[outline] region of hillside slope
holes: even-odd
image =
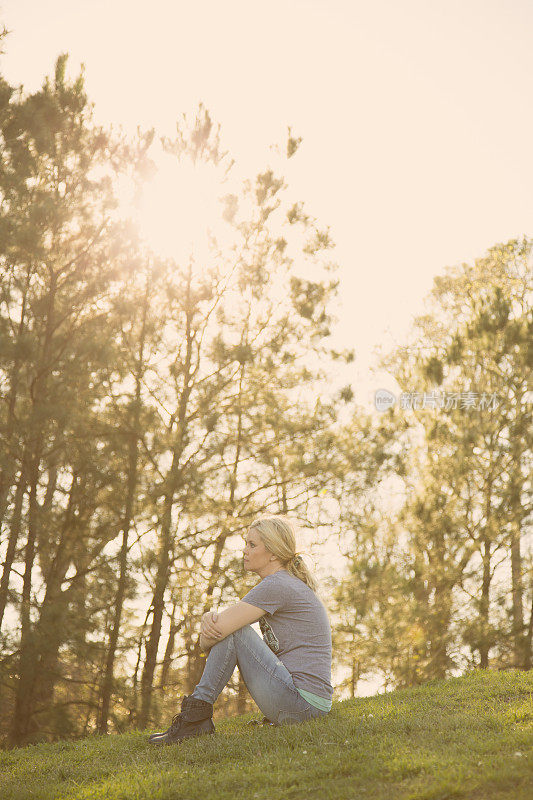
[[[159,749],[148,746],[144,732],[33,746],[0,753],[0,795],[4,800],[55,799],[111,800],[141,798],[176,800],[230,800],[237,798],[343,800],[385,798],[392,800],[447,800],[452,798],[524,800],[533,798],[533,672],[507,672],[473,671],[466,676],[368,698],[336,702],[327,717],[295,725],[274,728],[247,725],[258,713],[218,721],[216,734]]]

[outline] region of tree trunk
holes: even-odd
[[[522,561],[520,549],[520,525],[513,521],[513,525],[511,537],[511,566],[512,588],[512,626],[513,648],[513,666],[521,669],[524,665],[524,630],[523,607],[522,566]]]
[[[78,476],[74,474],[72,478],[67,509],[56,553],[50,567],[46,583],[46,591],[40,611],[39,621],[32,627],[29,616],[29,593],[31,588],[31,568],[36,537],[35,526],[29,525],[28,542],[33,546],[26,548],[26,566],[24,578],[23,601],[23,621],[19,675],[11,733],[11,741],[15,744],[23,743],[32,729],[32,718],[37,705],[44,700],[51,701],[57,677],[57,655],[64,636],[64,616],[68,603],[60,591],[70,561],[68,548],[66,542],[73,518],[74,496]],[[30,492],[30,520],[32,516],[31,504],[32,497]],[[28,594],[24,599],[24,588]],[[32,481],[32,491],[35,485]]]
[[[450,589],[446,580],[439,577],[436,582],[434,600],[431,618],[432,631],[429,645],[430,661],[428,675],[428,679],[443,679],[447,676],[448,662],[448,642],[449,630],[452,612],[452,602]]]
[[[130,488],[128,488],[125,517],[122,528],[122,540],[119,558],[119,576],[112,623],[105,665],[100,698],[97,722],[97,732],[101,734],[107,734],[109,712],[113,688],[115,660],[124,603],[127,574],[128,539],[132,516],[132,503],[130,506]]]
[[[173,492],[165,498],[165,509],[163,517],[156,580],[152,602],[153,615],[149,638],[146,644],[146,655],[141,680],[141,707],[138,724],[140,728],[146,728],[149,720],[153,683],[159,645],[164,607],[164,595],[167,587],[170,570],[170,549],[172,544],[171,527],[171,516],[173,501]]]
[[[183,366],[183,388],[179,401],[177,416],[177,434],[173,449],[172,463],[167,478],[167,487],[164,497],[164,507],[161,522],[161,534],[155,587],[152,602],[153,615],[151,628],[146,647],[146,656],[141,681],[141,708],[138,724],[142,729],[148,725],[154,677],[160,638],[164,606],[164,596],[168,583],[170,571],[170,552],[173,541],[171,529],[174,500],[181,479],[180,470],[180,460],[185,447],[186,421],[186,414],[192,387],[191,379],[192,349],[194,336],[192,326],[194,311],[190,303],[190,283],[193,277],[189,270],[189,283],[187,288],[186,309],[186,354]]]
[[[44,437],[45,416],[43,406],[47,393],[49,363],[54,325],[54,310],[57,287],[57,276],[51,272],[45,321],[45,329],[43,345],[39,360],[35,366],[36,373],[30,388],[30,395],[33,403],[29,420],[27,445],[28,459],[29,506],[27,539],[25,550],[23,585],[20,614],[21,628],[19,673],[9,741],[16,745],[24,741],[28,733],[32,712],[32,696],[37,656],[37,644],[31,622],[31,603],[32,573],[35,555],[35,547],[38,535],[39,509],[37,494]]]
[[[531,604],[529,622],[524,641],[524,670],[530,670],[532,666],[532,656],[533,634],[533,573],[531,579]]]
[[[21,638],[19,664],[19,676],[16,691],[15,702],[10,733],[10,743],[18,745],[24,742],[30,730],[30,725],[32,714],[32,698],[38,652],[35,632],[32,627],[31,618],[31,599],[32,575],[35,553],[35,546],[37,535],[37,519],[38,513],[37,488],[39,461],[34,457],[30,474],[29,515],[27,539],[25,553],[23,585],[20,616],[21,620]]]
[[[350,680],[350,697],[353,699],[356,695],[357,686],[359,681],[360,675],[360,663],[355,653],[352,657],[351,671]]]
[[[18,324],[17,337],[14,348],[14,359],[9,384],[9,392],[7,400],[7,410],[5,439],[6,463],[0,473],[0,524],[4,519],[6,513],[8,493],[13,482],[16,472],[15,459],[10,459],[9,451],[14,449],[14,439],[12,435],[13,425],[15,418],[15,410],[18,393],[19,376],[21,364],[21,352],[22,339],[26,325],[26,313],[31,273],[31,267],[28,266],[27,271],[19,323]],[[9,578],[12,561],[7,574]],[[0,626],[1,624],[1,613],[0,615]],[[4,565],[4,575],[6,570]],[[23,469],[21,464],[21,473]]]
[[[135,376],[136,380],[131,429],[130,433],[127,481],[127,492],[122,530],[122,542],[119,557],[119,575],[112,626],[107,653],[101,692],[97,725],[98,732],[102,734],[107,733],[109,712],[113,690],[114,674],[114,667],[124,604],[127,576],[127,563],[129,534],[134,514],[135,497],[137,486],[138,458],[138,443],[140,435],[141,383],[143,371],[146,324],[149,296],[149,282],[147,282],[144,298],[138,356]]]
[[[177,603],[174,602],[170,622],[170,628],[161,669],[161,675],[159,688],[164,689],[167,684],[168,679],[168,675],[171,665],[174,651],[176,634],[179,632],[183,624],[183,620],[176,624],[175,623],[175,616],[177,608]]]
[[[8,542],[0,586],[0,629],[1,629],[3,618],[9,595],[9,583],[11,571],[16,551],[16,547],[19,539],[22,519],[22,513],[23,501],[26,487],[23,467],[18,479]]]
[[[145,633],[149,617],[152,612],[151,606],[147,611],[141,630],[137,650],[137,656],[136,663],[132,679],[132,703],[129,712],[129,719],[135,723],[138,721],[138,679],[140,668],[142,655],[143,645],[145,642]]]
[[[484,536],[482,542],[483,546],[482,553],[482,560],[483,566],[481,595],[479,605],[480,637],[479,645],[480,661],[480,667],[486,669],[489,663],[490,638],[489,633],[489,612],[490,600],[491,564],[490,539]]]

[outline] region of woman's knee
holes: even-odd
[[[251,625],[246,625],[231,634],[232,635],[235,647],[239,650],[243,647],[246,649],[256,649],[263,641],[257,632],[253,629]]]
[[[259,635],[254,630],[251,625],[246,625],[241,628],[234,632],[233,632],[232,636],[239,639],[245,638],[252,638]]]

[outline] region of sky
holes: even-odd
[[[398,390],[391,376],[372,372],[377,350],[405,342],[411,319],[422,311],[434,278],[449,266],[473,261],[494,244],[533,233],[533,164],[531,138],[533,127],[533,1],[517,0],[299,0],[181,2],[177,0],[0,0],[0,18],[11,32],[3,44],[0,67],[7,80],[30,91],[38,89],[60,53],[68,51],[71,77],[85,64],[85,84],[98,121],[135,131],[138,125],[172,136],[181,113],[193,114],[201,100],[221,127],[222,143],[252,176],[265,167],[271,146],[284,142],[288,125],[303,140],[296,157],[287,164],[291,191],[335,240],[342,300],[335,342],[355,350],[356,360],[342,373],[352,384],[357,402],[374,414],[374,392],[380,388]]]
[[[171,135],[182,112],[193,113],[201,100],[221,127],[222,141],[252,175],[264,166],[271,146],[283,142],[288,125],[303,140],[297,156],[290,161],[290,188],[322,226],[329,225],[338,262],[342,305],[335,341],[355,349],[356,357],[347,374],[358,401],[370,411],[376,388],[396,389],[393,378],[369,372],[376,359],[375,347],[403,343],[412,318],[424,310],[423,300],[436,276],[447,267],[483,256],[490,245],[531,233],[533,214],[531,131],[533,127],[533,2],[522,0],[360,0],[208,1],[150,0],[0,0],[0,16],[10,31],[0,63],[5,78],[29,91],[39,88],[61,51],[69,52],[72,76],[85,64],[86,86],[98,120],[134,131],[138,125]]]

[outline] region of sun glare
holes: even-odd
[[[205,260],[208,254],[208,235],[210,231],[215,237],[220,234],[223,226],[220,198],[223,193],[219,173],[214,165],[206,164],[193,165],[190,161],[179,163],[175,157],[165,155],[159,160],[157,173],[145,184],[138,205],[138,222],[141,235],[150,248],[162,256],[186,262],[192,254],[195,261]]]

